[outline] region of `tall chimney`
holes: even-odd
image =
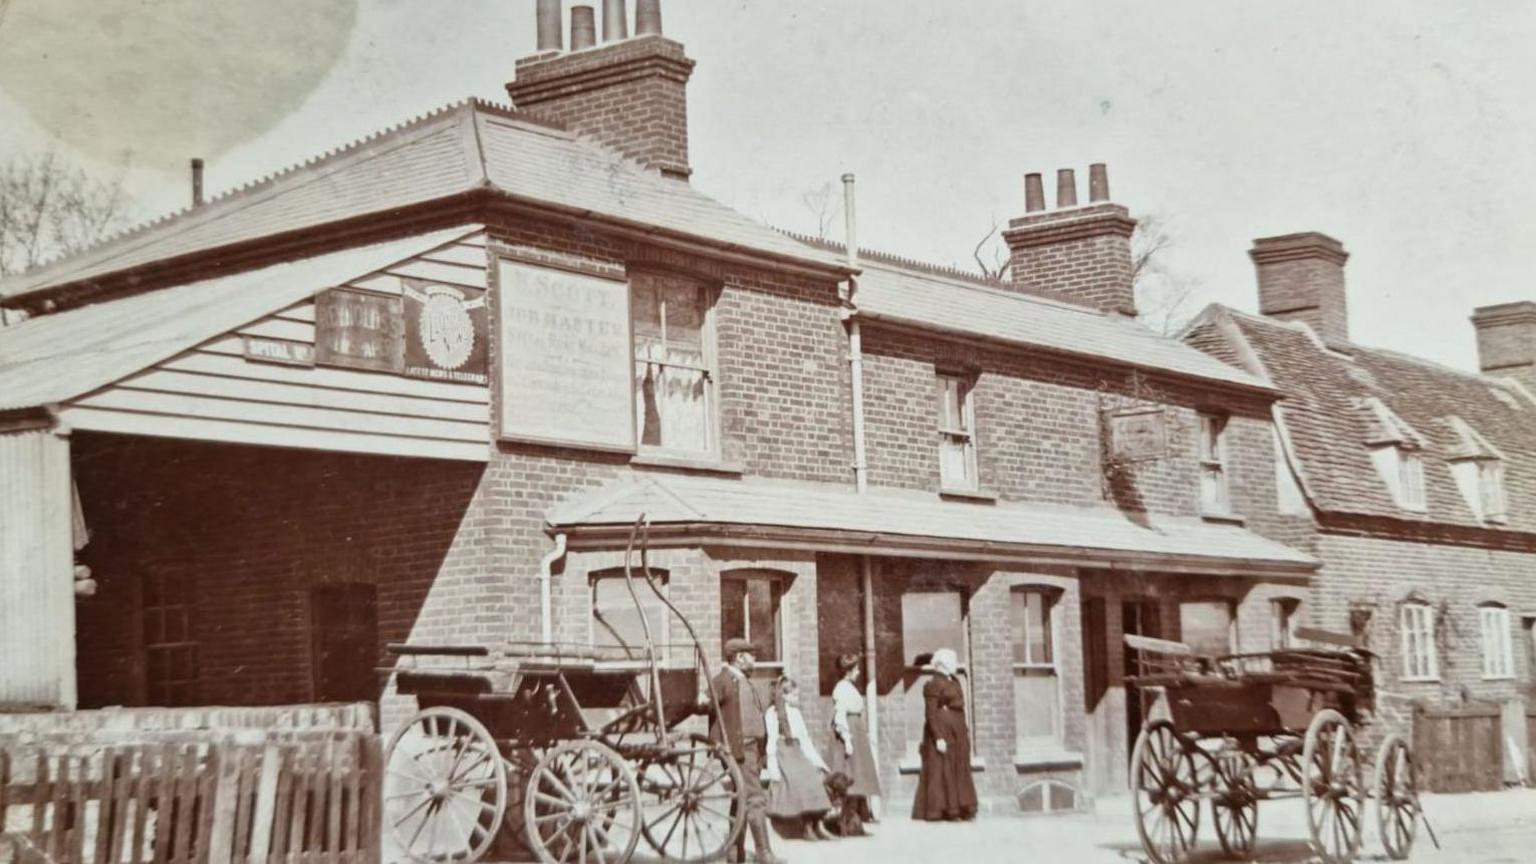
[[[1471,318],[1476,333],[1480,370],[1486,374],[1515,379],[1536,395],[1536,302],[1521,301],[1477,308]]]
[[[561,27],[562,0],[537,0],[536,13],[537,51],[541,53],[548,52],[558,52],[563,50]]]
[[[1107,172],[1107,166],[1103,163],[1090,164],[1089,195],[1090,203],[1106,202],[1110,199]]]
[[[640,0],[637,6],[636,37],[584,49],[573,42],[570,54],[539,53],[517,60],[514,80],[507,84],[508,95],[515,107],[595,140],[672,178],[685,179],[689,176],[686,87],[695,63],[685,55],[683,46],[660,35],[660,12],[658,0]],[[572,8],[573,41],[578,34],[577,17],[584,17],[591,27],[592,6],[588,5]]]
[[[580,51],[594,47],[596,42],[595,11],[591,5],[577,5],[572,7],[571,12],[570,24],[571,34],[570,43],[572,51]]]
[[[204,160],[200,158],[192,158],[190,162],[191,172],[191,184],[192,206],[197,207],[202,206],[204,202],[203,182],[204,170]]]
[[[603,13],[603,42],[609,42],[620,41],[628,38],[626,0],[604,0]]]
[[[1330,347],[1346,351],[1349,346],[1347,306],[1345,291],[1344,266],[1349,256],[1340,241],[1316,231],[1256,239],[1249,254],[1256,265],[1260,314],[1281,320],[1305,322]]]
[[[1045,211],[1039,173],[1026,175],[1026,215],[1011,220],[1003,236],[1011,251],[1009,271],[1010,287],[1020,293],[1051,297],[1112,314],[1135,316],[1134,290],[1130,238],[1136,224],[1124,206],[1097,200],[1085,206],[1077,206],[1075,172],[1068,168],[1058,171],[1057,209]],[[1107,173],[1099,167],[1090,173],[1090,192],[1099,187],[1107,197]]]

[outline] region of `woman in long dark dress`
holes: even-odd
[[[923,737],[920,747],[921,771],[912,814],[913,820],[966,820],[974,818],[978,804],[970,764],[970,742],[966,723],[963,685],[954,677],[959,663],[955,654],[951,649],[940,649],[934,653],[931,663],[935,673],[924,687],[925,721]]]

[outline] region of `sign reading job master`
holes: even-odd
[[[498,264],[499,388],[498,434],[501,438],[630,452],[635,449],[629,289],[626,283],[502,260]]]

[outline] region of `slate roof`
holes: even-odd
[[[1190,344],[1243,359],[1250,371],[1263,375],[1284,393],[1275,410],[1300,464],[1303,487],[1315,507],[1322,511],[1417,520],[1467,527],[1484,525],[1466,503],[1451,473],[1451,460],[1470,454],[1463,424],[1503,457],[1510,530],[1536,531],[1536,399],[1512,381],[1463,372],[1422,359],[1382,349],[1353,345],[1346,354],[1328,349],[1305,327],[1247,314],[1221,305],[1205,309],[1185,337]],[[1372,463],[1368,441],[1403,436],[1393,418],[1406,424],[1421,441],[1427,512],[1417,513],[1399,508]]]
[[[1119,566],[1215,573],[1273,573],[1306,576],[1316,565],[1305,554],[1236,526],[1189,518],[1136,514],[1135,518],[1115,509],[1006,502],[991,504],[949,501],[910,490],[874,489],[861,496],[848,486],[753,479],[741,480],[705,476],[639,474],[581,494],[556,506],[545,518],[552,530],[576,531],[585,528],[628,528],[643,513],[654,527],[680,524],[746,528],[748,542],[763,536],[761,528],[793,529],[808,532],[851,532],[871,548],[918,548],[936,543],[959,544],[991,557],[1032,556],[1096,566]]]
[[[0,330],[0,410],[28,409],[65,401],[92,392],[215,337],[298,302],[322,290],[360,278],[483,229],[474,224],[354,248],[199,281],[33,318]]]
[[[842,258],[749,219],[684,183],[661,176],[587,139],[527,118],[512,109],[472,99],[439,110],[191,208],[129,231],[90,250],[0,281],[0,298],[10,299],[75,283],[90,282],[140,266],[359,217],[387,213],[480,190],[625,227],[833,270],[842,269]]]

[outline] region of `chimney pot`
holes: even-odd
[[[202,206],[204,202],[203,184],[204,160],[200,158],[193,158],[191,161],[192,203],[194,207]]]
[[[538,0],[536,10],[537,51],[541,53],[562,51],[563,47],[561,32],[561,20],[562,4],[561,0]]]
[[[595,9],[589,5],[576,5],[571,8],[571,37],[570,42],[572,51],[578,51],[594,47],[596,43]]]
[[[1106,202],[1110,200],[1109,187],[1107,175],[1107,166],[1103,163],[1092,163],[1089,168],[1089,203]]]
[[[1045,199],[1043,188],[1042,175],[1038,173],[1027,173],[1025,177],[1026,212],[1036,212],[1045,210]]]
[[[1075,174],[1073,169],[1059,169],[1058,173],[1058,185],[1056,203],[1057,209],[1077,206],[1077,193],[1075,183]]]
[[[603,19],[603,42],[621,41],[628,38],[627,11],[626,0],[604,0]]]
[[[660,0],[637,0],[635,30],[637,36],[652,35],[663,35]]]

